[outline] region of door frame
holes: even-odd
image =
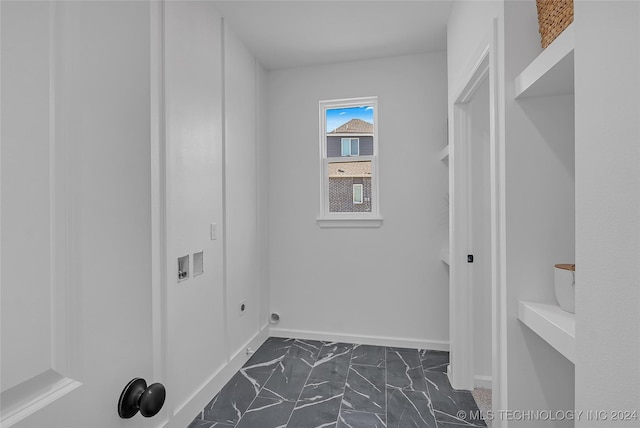
[[[161,382],[169,389],[167,366],[168,357],[167,296],[167,278],[168,274],[167,257],[167,175],[167,158],[165,112],[164,40],[165,6],[164,1],[150,2],[150,136],[151,170],[151,247],[152,309],[153,382]],[[174,414],[175,404],[168,393],[162,410],[156,417],[158,421],[155,426],[165,426]]]
[[[500,134],[498,61],[497,52],[497,19],[493,19],[488,35],[478,49],[473,62],[449,106],[451,116],[449,145],[450,149],[449,187],[451,204],[450,215],[450,239],[451,250],[450,273],[450,363],[447,374],[453,389],[474,389],[474,328],[473,315],[474,311],[473,290],[466,257],[470,250],[469,245],[470,218],[468,206],[470,188],[469,157],[471,142],[469,128],[470,120],[468,107],[480,86],[488,80],[489,86],[490,120],[490,136],[491,254],[492,326],[491,330],[492,350],[492,403],[494,411],[506,408],[506,274],[505,233],[506,229],[505,178],[505,146],[503,134]],[[496,427],[506,427],[506,423],[497,419],[493,421]]]

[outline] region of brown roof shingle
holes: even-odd
[[[360,119],[353,119],[328,133],[329,134],[374,134],[374,126],[370,123]]]
[[[329,178],[346,177],[371,177],[371,161],[361,161],[357,162],[336,162],[328,164]]]

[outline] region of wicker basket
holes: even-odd
[[[539,30],[541,37],[541,44],[544,49],[566,28],[573,22],[574,9],[573,0],[536,0],[538,14]]]

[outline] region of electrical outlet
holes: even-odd
[[[217,240],[217,224],[215,223],[211,223],[210,226],[210,239],[213,240]]]
[[[239,307],[239,315],[241,316],[245,314],[247,309],[246,300],[244,299],[240,302]]]

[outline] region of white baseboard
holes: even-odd
[[[492,384],[493,384],[491,376],[475,375],[474,378],[474,388],[481,388],[492,389]],[[446,373],[450,384],[451,382],[452,375],[451,371],[451,367],[449,363]]]
[[[476,375],[475,377],[474,375],[474,384],[476,388],[481,388],[492,389],[492,378],[493,377],[489,376]]]
[[[271,336],[288,338],[350,343],[396,347],[402,347],[416,349],[427,349],[445,351],[449,351],[449,342],[445,341],[431,341],[419,339],[395,337],[360,335],[339,334],[335,333],[300,330],[286,329],[271,326],[270,331]]]
[[[183,428],[189,425],[192,421],[204,408],[209,402],[245,363],[251,357],[244,352],[237,352],[224,367],[219,370],[206,381],[201,388],[196,391],[179,409],[177,409],[175,414],[169,421],[162,425],[162,428]],[[254,350],[258,349],[266,340],[269,336],[269,332],[267,328],[262,328],[242,349],[250,347]]]

